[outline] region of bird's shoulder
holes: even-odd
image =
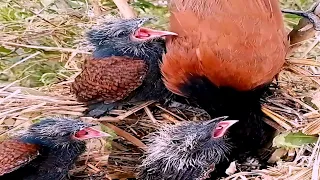
[[[39,146],[38,146],[34,144],[25,143],[21,141],[14,139],[8,139],[10,140],[5,140],[1,142],[0,143],[0,176],[11,172],[25,165],[37,157],[39,153]]]

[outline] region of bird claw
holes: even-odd
[[[320,1],[314,3],[309,10],[305,11],[287,10],[289,9],[280,10],[284,13],[296,15],[306,18],[312,23],[314,28],[316,31],[320,31],[320,18],[315,11],[319,5]]]

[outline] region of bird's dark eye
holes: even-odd
[[[66,136],[70,136],[71,133],[66,132],[62,132],[61,134],[60,132],[60,136],[65,137]]]
[[[179,142],[179,140],[172,140],[173,145],[174,144],[178,144]]]
[[[118,31],[114,32],[114,34],[117,38],[118,37],[124,36],[129,33],[123,30],[116,30]]]

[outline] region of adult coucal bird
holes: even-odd
[[[71,86],[72,92],[75,93],[79,101],[86,102],[89,106],[88,116],[99,117],[120,104],[133,103],[151,100],[159,100],[163,99],[170,94],[163,84],[159,67],[159,63],[165,50],[165,43],[163,37],[177,34],[166,31],[155,30],[142,27],[143,24],[150,20],[150,18],[138,18],[134,19],[124,19],[105,23],[102,27],[92,30],[87,33],[88,40],[95,46],[93,56],[86,60],[82,73],[76,77]]]
[[[63,118],[47,118],[38,123],[31,125],[29,129],[15,137],[4,141],[0,143],[0,180],[59,180],[66,179],[69,171],[79,155],[80,155],[85,151],[86,147],[84,140],[92,138],[96,138],[105,137],[110,135],[101,131],[96,130],[91,127],[95,124],[88,124],[78,120]]]
[[[213,117],[226,116],[240,121],[229,129],[230,154],[226,160],[215,164],[215,172],[211,175],[213,179],[223,175],[230,162],[236,159],[240,161],[244,160],[249,156],[256,156],[256,151],[271,139],[273,129],[263,122],[263,114],[261,110],[260,98],[264,95],[275,76],[279,73],[284,63],[287,50],[289,45],[278,0],[256,0],[252,1],[244,0],[172,0],[170,6],[170,31],[177,33],[178,37],[168,37],[166,44],[167,52],[164,57],[161,69],[166,87],[171,91],[178,95],[193,99]],[[156,167],[144,167],[146,171],[156,172],[160,179],[168,179],[166,175],[176,173],[177,179],[193,179],[188,175],[188,171],[183,171],[184,175],[176,169],[166,168],[155,170]],[[195,138],[192,145],[196,146],[201,143]],[[188,132],[180,131],[181,136],[187,136]],[[183,163],[187,164],[192,163],[192,159]],[[198,157],[194,156],[194,159],[207,157],[205,156]],[[202,147],[198,147],[197,151],[202,151]],[[162,163],[170,162],[167,158]],[[219,147],[212,145],[213,150]],[[175,145],[173,140],[170,145]],[[173,156],[177,155],[172,151]],[[163,155],[159,152],[159,157]]]

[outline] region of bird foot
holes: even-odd
[[[314,28],[316,31],[320,31],[320,17],[316,14],[319,14],[319,12],[316,12],[320,2],[319,0],[318,2],[314,3],[309,10],[305,11],[287,10],[289,9],[280,10],[284,13],[296,15],[306,18],[312,23]]]

